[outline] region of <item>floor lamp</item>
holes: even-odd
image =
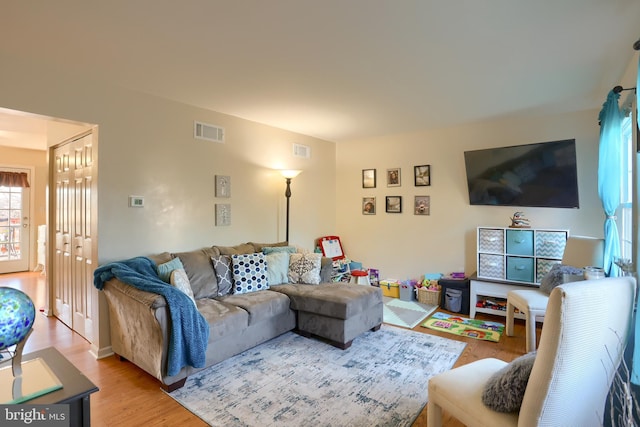
[[[289,242],[289,226],[290,204],[291,191],[290,188],[291,180],[301,173],[301,170],[281,170],[280,172],[286,180],[286,189],[285,193],[286,201],[286,241]]]

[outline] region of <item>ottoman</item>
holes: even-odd
[[[342,349],[348,348],[355,337],[368,330],[378,330],[383,320],[383,302],[381,288],[375,287],[336,283],[324,283],[319,285],[297,284],[289,284],[273,286],[269,289],[286,294],[291,302],[289,307],[297,312],[297,332],[302,335],[309,336],[315,336],[325,339],[331,344]]]

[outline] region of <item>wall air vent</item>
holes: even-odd
[[[206,140],[215,142],[224,143],[225,132],[224,128],[217,126],[196,121],[194,121],[194,138]]]
[[[312,157],[311,156],[311,148],[308,146],[294,143],[293,146],[293,155],[297,157],[308,158]]]

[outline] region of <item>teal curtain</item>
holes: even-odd
[[[600,125],[600,137],[598,171],[598,193],[601,200],[605,215],[604,228],[605,245],[604,252],[604,271],[609,276],[619,276],[619,268],[614,264],[614,260],[620,256],[620,246],[619,235],[615,219],[615,214],[620,202],[620,196],[622,141],[622,134],[621,130],[622,114],[619,108],[618,101],[620,94],[610,91],[599,115]]]

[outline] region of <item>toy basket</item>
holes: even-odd
[[[440,302],[440,298],[441,290],[433,290],[423,287],[417,289],[417,298],[419,303],[427,304],[432,305],[439,306]]]

